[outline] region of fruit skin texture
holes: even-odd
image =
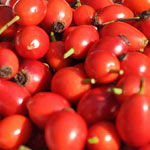
[[[117,57],[114,55],[108,52],[102,51],[96,51],[91,53],[86,57],[85,64],[85,69],[87,74],[90,78],[94,78],[95,79],[97,83],[110,83],[114,81],[118,78],[119,74],[117,73],[113,73],[109,71],[114,70],[119,71],[120,69],[120,63]]]
[[[114,22],[112,23],[111,23],[103,27],[101,31],[100,30],[101,37],[108,36],[123,34],[124,35],[128,38],[129,42],[130,42],[129,51],[139,51],[141,49],[145,48],[148,43],[146,36],[140,31],[134,27],[129,24],[128,24],[124,22]]]
[[[90,83],[86,84],[83,83],[83,80],[87,78],[87,77],[85,73],[82,69],[75,67],[66,67],[57,71],[54,75],[51,82],[51,91],[55,93],[59,94],[63,96],[72,103],[77,103],[81,96],[85,93],[91,88],[91,84]]]
[[[73,19],[76,25],[86,25],[84,24],[88,25],[92,24],[95,13],[94,7],[93,9],[91,6],[87,5],[82,5],[76,9],[75,10],[73,14]]]
[[[119,109],[119,105],[114,96],[113,93],[109,92],[108,89],[110,87],[101,87],[97,88],[94,88],[90,90],[86,93],[83,96],[80,100],[77,106],[77,110],[80,115],[86,120],[87,124],[89,124],[90,125],[102,120],[113,120],[116,116],[117,113]]]
[[[117,56],[121,56],[120,55],[127,52],[129,48],[129,44],[128,41],[124,35],[117,35],[115,36],[105,36],[99,40],[95,42],[94,43],[91,47],[88,52],[88,54],[95,51],[106,51],[111,53]]]
[[[150,9],[150,1],[148,0],[135,0],[137,1],[133,0],[124,0],[122,4],[130,8],[134,13],[138,14],[146,10]]]
[[[15,46],[17,51],[19,55],[25,58],[38,59],[42,57],[47,53],[49,46],[50,41],[48,36],[46,32],[41,28],[37,26],[24,26],[26,27],[22,27],[17,34],[15,40]]]
[[[43,21],[42,22],[42,26],[48,30],[52,30],[51,29],[56,32],[61,32],[68,28],[70,25],[72,21],[73,13],[72,15],[72,10],[68,3],[64,0],[49,0],[47,6],[47,12],[45,17]],[[54,23],[58,22],[56,21],[63,22],[65,26],[62,30],[58,30],[58,31],[52,27]]]
[[[70,106],[69,102],[66,99],[59,95],[51,92],[41,92],[37,93],[32,97],[29,99],[26,105],[27,105],[27,110],[28,108],[29,115],[32,121],[39,127],[44,129],[45,126],[48,120],[50,115],[55,112],[59,111],[65,108],[69,108]]]
[[[6,116],[14,114],[26,114],[26,108],[25,104],[30,96],[31,96],[27,90],[13,82],[10,81],[0,80],[0,98],[1,96],[0,103],[0,111],[1,109],[0,113],[2,116]]]
[[[116,120],[116,126],[119,134],[122,140],[128,145],[135,147],[140,147],[145,145],[149,143],[150,141],[150,125],[149,127],[150,121],[150,103],[149,98],[141,94],[134,94],[136,95],[132,95],[129,100],[124,103],[121,107],[117,117]]]
[[[14,80],[16,83],[22,86],[28,90],[31,94],[35,94],[36,92],[48,90],[49,86],[52,76],[52,74],[47,66],[43,63],[37,60],[31,59],[23,59],[21,63],[17,74],[15,75]]]
[[[84,120],[83,120],[81,116],[72,110],[62,110],[51,115],[45,129],[45,138],[47,146],[52,150],[69,150],[73,149],[77,150],[81,150],[84,148],[87,136],[87,126]]]
[[[20,18],[20,20],[16,23],[19,23],[21,25],[38,25],[44,18],[47,12],[47,6],[46,1],[42,0],[31,0],[33,1],[27,0],[19,0],[13,5],[12,10],[14,15],[18,15]]]
[[[19,68],[19,62],[18,58],[15,53],[11,50],[6,48],[0,48],[0,79],[8,80],[14,77],[17,72]]]
[[[113,4],[113,1],[111,0],[81,0],[81,4],[84,4],[92,6],[95,10],[99,10],[109,5]]]
[[[16,148],[21,145],[26,143],[29,138],[31,134],[32,127],[30,122],[25,116],[21,115],[12,115],[10,116],[9,116],[0,121],[0,148],[3,149],[9,149]]]
[[[87,140],[87,146],[89,150],[111,150],[109,149],[114,150],[119,150],[121,143],[121,142],[115,127],[111,122],[106,122],[107,121],[103,122],[99,122],[93,125],[89,128]],[[93,137],[97,138],[98,141],[92,144],[88,141],[91,141],[88,139],[95,138]]]

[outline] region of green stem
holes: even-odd
[[[93,78],[87,78],[83,80],[83,84],[90,84],[88,83],[92,84],[95,84],[96,82],[97,81]]]
[[[98,144],[99,140],[99,139],[96,135],[95,137],[89,138],[88,141],[89,144]]]
[[[66,59],[75,53],[75,49],[73,48],[72,48],[64,54],[64,59]]]
[[[54,32],[51,32],[50,35],[52,43],[53,42],[57,41],[56,40]]]
[[[124,73],[124,71],[122,70],[112,70],[114,69],[110,70],[110,73],[116,73],[120,75],[123,75]]]
[[[77,8],[81,6],[81,4],[80,0],[76,0],[76,6]]]
[[[144,49],[142,48],[138,51],[142,53],[144,52]]]
[[[108,91],[112,92],[117,95],[121,95],[123,92],[124,91],[120,88],[109,88]]]
[[[144,94],[144,90],[145,78],[143,77],[141,78],[140,87],[140,91],[139,92],[141,95]]]
[[[130,18],[126,18],[114,20],[107,22],[103,23],[102,26],[104,26],[111,23],[116,22],[120,22],[118,21],[122,22],[127,21],[139,20],[142,19],[138,16],[136,17]]]
[[[0,35],[10,26],[19,20],[21,18],[19,16],[15,16],[12,20],[7,23],[1,28],[0,29]]]
[[[19,147],[19,150],[31,150],[31,149],[27,147],[22,145],[22,146]]]
[[[31,45],[32,46],[27,46],[28,51],[29,50],[31,50],[35,47]]]

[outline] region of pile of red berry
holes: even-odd
[[[150,47],[149,43],[150,35],[150,0],[45,0],[0,0],[0,11],[0,150],[150,150]]]

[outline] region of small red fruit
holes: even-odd
[[[0,101],[0,113],[2,116],[6,116],[16,114],[26,114],[27,110],[26,109],[26,103],[29,97],[31,96],[27,90],[13,82],[10,81],[0,80],[0,98],[1,96]]]
[[[69,27],[72,21],[72,10],[68,3],[64,0],[49,0],[47,6],[47,12],[45,17],[43,21],[42,22],[42,26],[48,30],[51,30],[55,32],[62,32]]]
[[[132,10],[135,14],[138,14],[146,10],[149,10],[150,8],[150,1],[148,0],[135,0],[137,1],[133,0],[124,0],[122,4],[126,6]]]
[[[96,51],[89,53],[90,54],[86,57],[85,64],[85,69],[87,74],[90,78],[94,78],[95,79],[97,83],[110,83],[114,81],[118,78],[119,74],[120,73],[122,73],[122,71],[120,72],[120,63],[117,57],[114,55],[108,52],[102,51]]]
[[[149,127],[150,121],[150,103],[149,98],[142,94],[134,94],[136,95],[132,95],[129,100],[124,103],[121,107],[117,117],[116,122],[117,129],[122,140],[128,145],[135,147],[141,147],[149,143],[150,141],[150,125]]]
[[[75,67],[66,67],[57,71],[54,75],[51,82],[51,88],[52,92],[57,93],[63,96],[68,100],[73,103],[77,103],[81,96],[85,93],[91,88],[91,84],[90,83],[86,83],[85,85],[84,81],[87,77],[85,73],[82,69]]]
[[[119,150],[120,148],[121,142],[119,138],[118,134],[114,125],[110,122],[101,122],[97,123],[93,125],[89,128],[87,140],[87,146],[89,150]]]
[[[102,37],[107,36],[111,36],[118,35],[122,34],[126,36],[129,41],[130,45],[129,47],[129,51],[139,51],[141,49],[145,48],[148,43],[148,41],[145,35],[140,31],[133,26],[127,23],[123,22],[114,22],[109,24],[105,26],[104,26],[100,32],[100,33]]]
[[[32,127],[30,122],[25,116],[21,115],[13,115],[9,116],[0,121],[0,148],[3,149],[8,149],[17,148],[19,146],[24,144],[28,141],[31,134],[31,131]]]
[[[35,94],[37,92],[41,91],[48,90],[49,85],[51,80],[52,75],[48,67],[43,63],[39,61],[32,59],[24,59],[21,63],[18,72],[15,76],[14,79],[16,83],[26,88],[31,94]]]
[[[82,150],[84,147],[86,142],[87,134],[87,126],[85,122],[81,117],[80,115],[75,112],[71,110],[63,110],[52,114],[50,117],[45,129],[45,138],[47,145],[50,148],[48,149],[59,150],[69,150],[73,149],[78,150]]]
[[[26,27],[22,27],[17,34],[15,40],[15,46],[17,51],[19,55],[25,58],[38,59],[42,57],[47,53],[49,46],[50,41],[47,33],[41,28],[37,26],[24,26]]]
[[[127,7],[119,4],[114,4],[107,6],[102,9],[98,11],[97,12],[94,19],[94,24],[97,25],[102,25],[107,22],[110,22],[114,20],[121,19],[130,18],[134,17],[134,13]]]
[[[10,79],[14,77],[18,71],[19,67],[19,62],[18,58],[15,53],[11,50],[6,48],[0,48],[0,79],[4,79],[6,80]]]
[[[89,25],[93,23],[94,15],[95,17],[95,12],[94,8],[90,7],[92,6],[86,5],[82,5],[76,9],[75,10],[73,14],[73,18],[76,25]]]
[[[114,96],[113,93],[109,92],[108,89],[110,87],[101,87],[97,88],[94,88],[90,90],[86,93],[85,94],[80,100],[78,104],[77,110],[80,115],[85,119],[88,124],[90,124],[90,125],[99,121],[108,120],[112,120],[115,118],[119,108],[119,105]]]
[[[86,55],[90,47],[95,41],[99,40],[99,34],[97,30],[94,26],[90,25],[82,25],[77,27],[72,31],[70,32],[66,38],[65,43],[65,47],[66,53],[64,54],[64,58],[68,58],[70,56],[74,58],[79,59],[85,58]]]
[[[40,92],[38,93],[37,93],[32,97],[28,100],[27,104],[27,108],[29,113],[29,115],[32,121],[39,127],[44,129],[45,126],[48,121],[50,115],[55,112],[62,110],[65,108],[69,108],[70,106],[70,105],[66,99],[59,95],[51,92]]]
[[[62,41],[53,41],[55,42],[51,42],[48,52],[46,54],[46,60],[51,67],[55,70],[58,70],[64,67],[66,67],[70,65],[71,64],[71,60],[70,58],[66,59],[64,59],[65,47],[65,43]]]

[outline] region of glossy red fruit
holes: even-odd
[[[17,51],[19,55],[25,58],[27,58],[38,59],[42,57],[47,53],[49,46],[50,41],[47,33],[41,28],[37,26],[26,26],[22,28],[21,28],[19,32],[17,34],[15,40],[15,46]]]
[[[98,41],[94,43],[91,47],[88,52],[89,53],[96,51],[102,51],[109,52],[117,56],[121,56],[120,55],[127,52],[129,48],[130,43],[129,42],[127,38],[123,35],[118,35],[114,36],[107,36],[102,38]]]
[[[6,80],[10,79],[14,77],[18,71],[19,67],[19,62],[18,58],[14,52],[12,50],[4,48],[1,48],[0,51],[0,79],[2,79]]]
[[[73,14],[73,18],[76,25],[89,25],[93,23],[93,19],[95,15],[95,11],[94,8],[90,7],[92,6],[86,5],[82,5],[76,9],[75,10]]]
[[[25,116],[21,115],[12,115],[10,116],[9,116],[0,121],[0,148],[3,149],[9,149],[16,148],[21,145],[26,143],[28,141],[31,134],[32,127],[30,122]]]
[[[93,0],[95,1],[91,0],[81,0],[81,4],[84,4],[92,6],[95,10],[99,10],[109,5],[113,4],[113,1],[111,0],[100,0],[102,1],[98,0]]]
[[[8,22],[13,18],[12,8],[8,6],[2,5],[0,5],[0,17],[1,15],[0,20],[0,28],[1,28]],[[17,25],[15,24],[14,24],[8,28],[6,29],[4,33],[0,35],[2,37],[14,37],[16,33],[17,29]]]
[[[59,32],[58,33],[63,31],[69,27],[72,21],[72,10],[68,3],[64,0],[49,0],[48,3],[47,7],[47,11],[46,16],[42,22],[42,26],[48,30],[51,30],[55,32]]]
[[[87,142],[87,146],[89,150],[119,150],[120,148],[121,142],[119,138],[118,134],[114,125],[110,122],[99,122],[95,124],[90,127],[88,133]]]
[[[0,113],[2,116],[6,116],[16,114],[26,114],[26,103],[28,99],[30,96],[29,92],[22,87],[18,85],[17,84],[10,81],[0,80],[0,98],[1,96],[0,101]]]
[[[137,1],[133,0],[124,0],[122,4],[130,8],[134,13],[138,14],[146,10],[150,9],[150,1],[148,0],[135,0]]]
[[[141,85],[141,81],[142,81],[140,76],[138,75],[128,74],[130,75],[127,75],[121,78],[117,83],[114,93],[116,94],[116,99],[117,97],[118,102],[122,104],[128,100],[129,100],[129,99],[132,95],[140,92]],[[150,81],[149,77],[145,77],[144,86],[144,95],[145,95],[149,97],[150,97]]]
[[[150,121],[150,103],[149,98],[142,94],[136,94],[132,96],[131,96],[129,100],[124,103],[121,107],[117,117],[116,122],[117,129],[122,140],[128,145],[135,147],[139,147],[144,146],[144,145],[149,143],[150,141],[150,136],[149,131],[150,133],[150,125],[149,127]]]
[[[120,70],[120,63],[117,57],[114,55],[108,52],[102,51],[95,51],[95,52],[88,53],[90,54],[86,57],[85,64],[85,69],[87,74],[90,78],[94,78],[95,79],[97,83],[110,83],[114,81],[118,78]]]
[[[64,150],[68,150],[72,149],[81,150],[84,148],[87,136],[87,126],[85,122],[81,117],[81,116],[72,110],[63,110],[59,112],[57,112],[51,115],[45,129],[45,137],[46,143],[49,148],[50,149]]]
[[[85,85],[84,81],[87,77],[87,76],[83,70],[79,68],[75,67],[66,67],[57,71],[54,75],[51,82],[51,88],[52,92],[57,93],[63,96],[68,100],[73,103],[77,103],[81,96],[85,93],[91,88],[91,84],[90,83],[86,83]]]
[[[19,16],[18,19],[17,23],[19,23],[21,25],[38,25],[44,18],[47,12],[47,5],[45,0],[18,0],[13,6],[13,13],[15,16]]]
[[[130,43],[129,50],[130,51],[139,51],[141,49],[145,48],[148,43],[148,41],[145,35],[140,31],[131,25],[124,22],[114,22],[109,24],[105,26],[104,26],[100,32],[100,33],[102,37],[107,36],[118,35],[122,34],[126,36],[128,39]]]
[[[48,52],[46,54],[46,60],[49,65],[55,70],[58,70],[64,67],[66,67],[70,65],[71,64],[71,60],[70,58],[66,59],[64,59],[65,47],[65,43],[62,41],[53,41],[55,42],[51,42]]]
[[[29,115],[33,122],[39,127],[44,129],[45,126],[48,120],[50,115],[55,112],[62,110],[65,108],[69,108],[70,106],[70,105],[67,100],[63,97],[57,94],[50,92],[41,92],[37,93],[32,97],[28,100],[27,104],[27,108],[29,113]]]
[[[96,25],[101,25],[107,22],[109,22],[113,20],[121,19],[130,18],[134,17],[134,13],[127,7],[120,4],[114,4],[107,6],[102,9],[98,11],[97,12],[95,16],[94,23]]]
[[[14,78],[15,82],[24,87],[32,94],[35,94],[37,92],[47,90],[49,86],[52,76],[52,75],[48,67],[43,63],[39,61],[30,59],[25,59],[21,62],[20,67],[18,73],[16,74]]]
[[[77,110],[80,115],[85,119],[88,124],[92,124],[98,122],[98,121],[107,120],[112,120],[114,119],[116,115],[118,110],[119,110],[119,105],[114,96],[111,92],[108,91],[108,87],[100,87],[98,88],[94,88],[92,89],[84,95],[81,99],[78,104]]]
[[[149,57],[139,52],[129,52],[127,53],[126,53],[124,58],[121,61],[120,66],[123,71],[124,71],[124,75],[123,73],[124,77],[126,75],[133,74],[141,76],[150,76],[150,72],[149,67],[150,69],[150,59],[148,58]]]
[[[67,57],[70,56],[77,59],[85,58],[86,55],[90,47],[93,43],[94,42],[98,40],[99,40],[99,35],[97,30],[94,26],[88,25],[82,25],[77,27],[71,32],[70,32],[66,38],[65,43],[65,47],[66,53],[64,55],[65,58],[69,58]],[[71,49],[72,51],[71,56],[70,53]]]

